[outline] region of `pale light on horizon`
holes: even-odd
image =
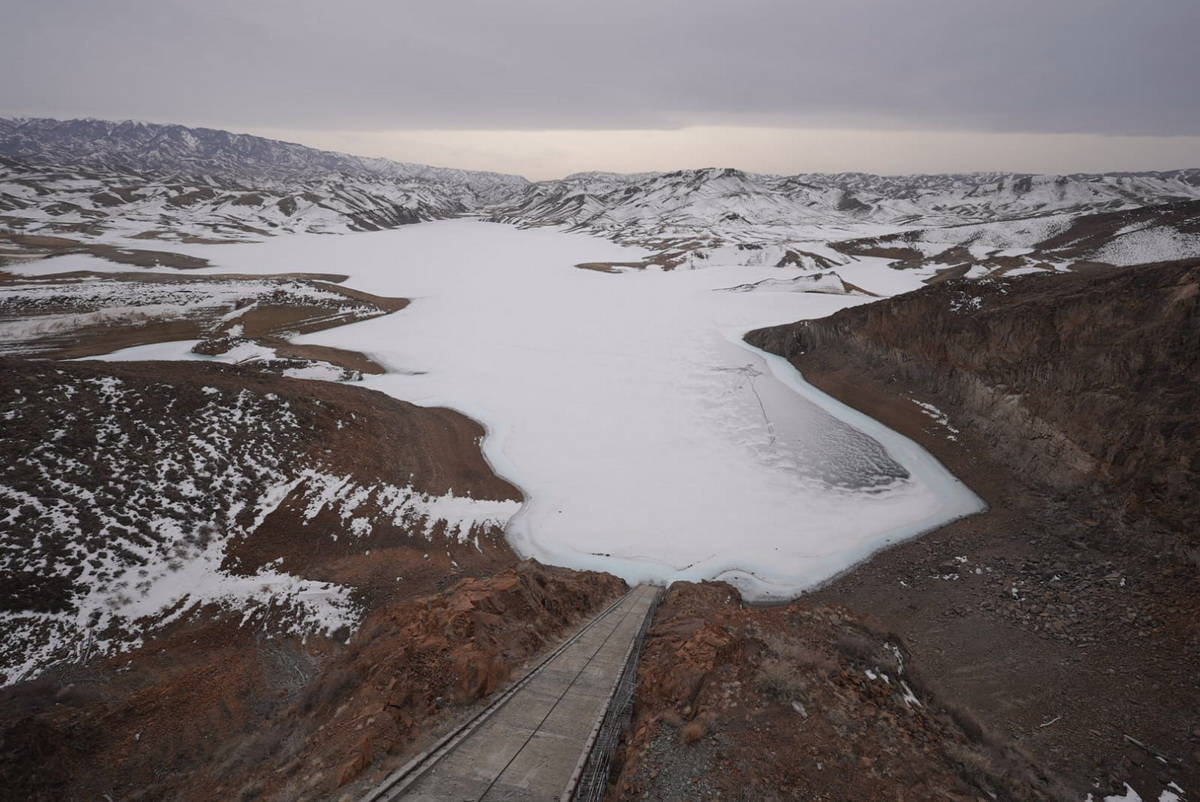
[[[1200,136],[1119,136],[1092,134],[1026,133],[959,131],[832,129],[724,125],[683,127],[675,129],[585,130],[393,130],[371,131],[264,128],[238,129],[245,132],[329,150],[423,164],[518,174],[534,180],[554,179],[580,171],[642,172],[707,167],[734,167],[750,172],[779,174],[849,172],[892,174],[1001,171],[1043,173],[1081,173],[1180,169],[1200,166]]]
[[[997,171],[1069,173],[1200,167],[1200,113],[1194,78],[1200,71],[1200,50],[1193,45],[1200,18],[1197,0],[1074,0],[965,3],[960,0],[917,0],[913,3],[763,0],[759,2],[615,0],[586,4],[523,0],[412,4],[357,0],[348,3],[154,0],[11,2],[0,30],[0,68],[15,78],[0,85],[0,114],[146,120],[249,132],[345,152],[435,165],[512,172],[540,180],[586,170],[637,172],[721,165],[768,173],[864,171],[886,174]]]

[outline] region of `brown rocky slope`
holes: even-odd
[[[1197,589],[1197,411],[1200,407],[1199,262],[1193,261],[1075,274],[947,283],[811,321],[752,332],[747,340],[788,357],[809,382],[921,443],[986,500],[990,509],[889,549],[794,604],[842,605],[902,637],[932,693],[946,704],[969,712],[997,734],[1016,743],[1073,789],[1071,798],[1124,794],[1127,782],[1146,800],[1181,786],[1191,793],[1200,783],[1200,683],[1194,670],[1200,649],[1200,594]]]
[[[207,363],[104,363],[1,360],[0,370],[0,608],[7,687],[0,688],[0,799],[320,799],[341,797],[366,768],[410,750],[442,721],[454,718],[625,587],[616,577],[517,562],[496,520],[443,520],[436,501],[450,495],[507,510],[518,505],[518,491],[493,473],[480,451],[481,426],[451,410],[421,408],[345,384],[287,379],[247,368]],[[305,603],[332,594],[348,603],[332,626],[306,612]],[[152,599],[186,581],[196,594],[155,611]],[[249,596],[205,597],[197,573],[218,587],[249,588]]]
[[[746,336],[750,343],[787,357],[804,369],[852,366],[889,381],[903,382],[938,399],[957,420],[989,439],[992,453],[1013,469],[1059,490],[1090,488],[1106,495],[1115,490],[1111,512],[1119,517],[1149,515],[1180,535],[1180,548],[1200,549],[1200,507],[1200,384],[1200,259],[1116,271],[1059,276],[1039,274],[1004,279],[952,281],[882,302],[845,310],[828,318],[755,331]]]
[[[669,800],[807,800],[1054,799],[1062,789],[1037,769],[1026,756],[985,729],[963,711],[944,707],[929,691],[902,640],[840,607],[796,604],[756,610],[744,607],[736,591],[725,583],[680,583],[672,585],[648,634],[640,670],[636,712],[625,763],[609,798]]]

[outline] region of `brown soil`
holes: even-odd
[[[888,550],[795,604],[799,606],[837,604],[873,618],[903,638],[937,699],[968,711],[1072,787],[1074,799],[1121,792],[1127,780],[1146,799],[1156,799],[1169,781],[1191,791],[1200,785],[1200,683],[1195,664],[1200,648],[1200,597],[1196,581],[1196,542],[1198,372],[1197,297],[1200,264],[1193,262],[1069,276],[1017,278],[1000,282],[950,282],[815,321],[755,332],[748,339],[789,357],[809,382],[921,443],[988,502],[989,510]],[[912,398],[938,406],[960,431],[957,442],[916,407]],[[973,311],[963,305],[963,294],[982,299]]]
[[[329,363],[350,370],[365,374],[381,375],[386,372],[384,367],[360,352],[330,346],[293,344],[282,339],[273,337],[259,338],[259,342],[273,349],[278,357]]]
[[[513,672],[623,590],[622,582],[608,575],[552,569],[527,560],[482,579],[466,579],[443,591],[414,599],[423,589],[408,585],[375,606],[349,644],[314,638],[267,637],[237,625],[236,617],[214,615],[180,625],[129,654],[6,690],[0,701],[0,799],[25,800],[213,800],[298,800],[354,798],[421,745],[417,738],[464,714],[478,699],[502,686]]]
[[[17,234],[0,232],[0,243],[9,247],[6,253],[9,258],[27,260],[74,254],[87,254],[121,264],[126,264],[144,268],[167,267],[182,269],[193,269],[210,266],[207,259],[166,251],[125,248],[99,243],[88,243],[63,237]]]
[[[196,339],[206,340],[202,353],[217,354],[227,351],[219,343],[234,324],[242,326],[241,339],[257,341],[276,350],[279,357],[329,362],[350,370],[374,374],[383,373],[383,368],[362,353],[325,346],[304,346],[287,343],[286,336],[311,333],[402,310],[410,303],[407,299],[378,296],[336,284],[347,277],[336,274],[280,274],[257,276],[242,274],[214,274],[197,278],[148,273],[99,274],[91,271],[77,271],[40,277],[39,283],[63,282],[72,286],[80,279],[99,279],[137,284],[186,284],[190,282],[226,282],[301,281],[345,298],[345,309],[297,304],[258,304],[232,320],[223,322],[218,319],[223,310],[215,307],[206,314],[190,314],[186,317],[130,319],[123,325],[91,325],[30,340],[20,345],[40,357],[70,359],[107,354],[120,349],[141,345]],[[23,309],[9,304],[0,311],[8,319],[32,318],[39,315],[87,311],[68,307]],[[0,285],[11,281],[19,284],[22,279],[0,273]],[[364,315],[355,306],[372,308],[372,315]]]
[[[388,487],[439,497],[451,491],[478,499],[519,501],[518,490],[492,472],[480,450],[482,426],[452,410],[417,407],[376,392],[339,384],[279,378],[253,370],[225,365],[170,362],[103,363],[0,360],[0,406],[15,423],[0,441],[0,483],[5,489],[2,513],[9,525],[0,530],[0,609],[13,614],[67,609],[100,580],[82,572],[82,562],[110,551],[113,560],[133,568],[155,562],[137,555],[166,552],[210,528],[232,532],[224,548],[224,570],[248,576],[269,563],[297,576],[351,585],[363,602],[386,597],[395,589],[430,591],[459,570],[508,564],[514,558],[498,525],[480,525],[470,532],[446,533],[444,523],[395,515],[387,497]],[[331,502],[312,506],[312,476],[339,477],[347,490],[364,490],[352,512],[367,528],[352,534],[347,510]],[[292,484],[289,494],[261,520],[254,514],[265,484]],[[71,526],[22,499],[46,497],[48,476]],[[98,386],[118,378],[122,394],[118,407]],[[165,530],[149,524],[165,514],[179,523]],[[4,642],[5,656],[24,654],[16,640]],[[17,621],[0,620],[0,633],[22,630]]]
[[[820,270],[836,269],[840,264],[820,254],[806,251],[789,249],[774,266],[779,267],[794,266],[803,268],[810,263]]]
[[[628,269],[643,270],[654,265],[665,271],[672,270],[687,261],[689,257],[704,259],[708,257],[703,248],[720,246],[725,243],[719,240],[703,242],[695,240],[672,240],[668,239],[643,241],[618,237],[617,240],[627,244],[645,248],[655,252],[644,260],[632,262],[590,262],[575,264],[576,268],[608,273],[621,273]],[[839,266],[835,262],[821,255],[801,250],[787,250],[775,265],[776,267],[814,265],[819,269],[831,269]],[[760,250],[763,245],[752,243],[739,243],[738,250]],[[846,253],[858,253],[847,249]]]
[[[179,283],[191,280],[198,281],[246,280],[261,279],[290,279],[339,284],[349,279],[348,275],[328,273],[290,273],[282,274],[214,273],[192,276],[169,273],[139,272],[123,272],[117,273],[77,270],[39,276],[37,280],[84,279],[108,279],[149,283]],[[347,287],[339,287],[340,290],[349,296],[353,293],[359,293],[355,296],[375,297]],[[28,277],[9,276],[6,280],[17,280],[30,281]]]
[[[733,588],[723,583],[676,583],[671,587],[649,632],[640,669],[636,711],[626,759],[609,798],[668,800],[809,800],[1052,799],[1062,790],[1024,756],[962,711],[944,706],[928,688],[919,665],[900,638],[839,607],[801,604],[747,610]]]
[[[361,502],[354,515],[371,517],[370,531],[352,534],[338,511],[326,507],[310,520],[299,487],[248,535],[227,545],[225,571],[248,573],[268,563],[289,574],[351,586],[365,613],[356,632],[303,638],[274,629],[269,621],[214,607],[193,611],[167,627],[147,630],[142,646],[113,656],[54,666],[39,678],[0,690],[0,799],[40,800],[145,799],[327,799],[379,760],[382,772],[426,735],[504,683],[511,673],[625,588],[615,577],[517,562],[498,527],[476,528],[469,538],[449,538],[440,528],[370,516],[373,499]],[[517,490],[492,472],[479,449],[483,427],[451,410],[416,407],[372,391],[331,383],[283,379],[228,365],[161,362],[105,364],[5,360],[2,376],[26,404],[22,427],[57,427],[55,390],[71,377],[85,384],[111,375],[145,399],[123,422],[106,418],[106,436],[76,426],[66,433],[78,460],[132,442],[119,483],[134,481],[139,457],[152,477],[157,452],[144,442],[150,417],[168,424],[156,427],[206,451],[204,430],[190,425],[190,411],[223,397],[242,411],[253,398],[286,404],[300,434],[284,470],[312,467],[362,485],[402,484],[435,495],[453,491],[481,499],[520,499]],[[101,491],[112,479],[87,463],[76,472],[78,482],[92,478],[92,496],[136,519],[132,488],[112,500]],[[229,459],[240,459],[236,434],[216,444]],[[77,389],[72,398],[77,408],[90,396]],[[6,464],[22,458],[17,452],[5,454]],[[115,540],[95,546],[121,548]],[[23,433],[41,440],[39,429]]]
[[[612,263],[597,262],[588,262],[575,265],[576,268],[608,273],[620,273],[619,267],[624,267],[636,269],[644,269],[645,265],[640,262]]]
[[[671,270],[684,262],[688,252],[687,250],[673,250],[655,254],[641,261],[631,262],[590,262],[575,264],[576,268],[615,274],[625,272],[622,268],[629,269],[643,270],[651,266],[658,267],[665,271]]]
[[[882,245],[878,238],[867,238],[830,243],[830,247],[848,255],[854,256],[882,258],[892,260],[894,267],[905,268],[918,266],[924,258],[923,252],[910,248]]]

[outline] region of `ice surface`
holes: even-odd
[[[177,250],[209,258],[216,272],[347,272],[349,287],[414,300],[399,313],[302,337],[298,341],[362,350],[390,370],[363,383],[406,401],[458,409],[488,426],[484,451],[499,473],[520,486],[529,500],[508,524],[509,539],[520,552],[554,564],[614,572],[632,582],[712,578],[732,580],[750,597],[793,595],[844,570],[877,549],[983,507],[980,500],[917,445],[808,386],[788,362],[744,345],[740,336],[752,327],[823,316],[870,299],[827,294],[765,291],[733,293],[712,290],[798,274],[794,270],[766,267],[716,267],[692,271],[605,274],[572,267],[584,261],[637,261],[646,252],[582,234],[455,220],[345,236],[291,235],[253,244],[176,246]],[[880,260],[857,263],[845,279],[877,292],[907,291],[916,283]],[[172,349],[155,346],[159,359]]]

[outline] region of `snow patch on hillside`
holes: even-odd
[[[363,485],[354,483],[349,475],[340,476],[309,469],[301,474],[300,503],[305,506],[304,517],[310,522],[325,509],[333,512],[344,521],[355,521],[355,534],[365,534],[371,525],[371,517],[364,517],[362,513],[366,510],[391,521],[394,525],[419,530],[430,540],[440,528],[442,536],[466,543],[479,529],[495,526],[504,527],[520,508],[520,502],[513,500],[488,500],[455,495],[452,491],[441,496],[420,492],[410,486],[402,487],[389,484]]]
[[[280,484],[300,424],[284,399],[215,389],[185,414],[187,431],[175,431],[173,418],[142,411],[160,408],[172,391],[166,384],[142,390],[114,377],[82,379],[61,372],[57,386],[13,391],[4,401],[9,437],[36,438],[18,461],[5,467],[0,489],[0,568],[12,575],[35,576],[48,587],[71,588],[40,612],[0,612],[6,639],[0,662],[8,683],[19,680],[52,661],[106,653],[140,644],[147,626],[159,627],[209,604],[242,611],[244,620],[269,615],[280,626],[302,632],[328,632],[355,624],[358,610],[346,589],[267,570],[245,577],[221,569],[228,541],[251,533],[285,497]],[[54,398],[69,399],[52,425],[44,417]]]

